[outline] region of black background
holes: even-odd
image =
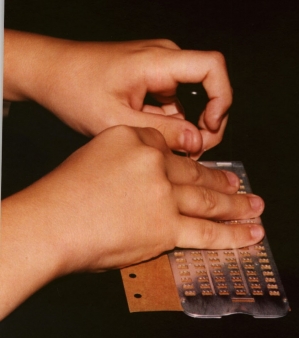
[[[170,38],[183,48],[221,51],[225,55],[234,92],[234,103],[230,110],[230,117],[223,143],[204,155],[203,160],[239,160],[243,162],[248,173],[253,190],[264,198],[266,205],[263,220],[269,240],[292,310],[286,317],[278,319],[257,319],[244,315],[235,315],[215,320],[193,319],[179,312],[129,313],[119,272],[115,271],[99,274],[87,274],[68,276],[52,282],[29,299],[0,324],[0,337],[237,337],[299,337],[299,301],[298,186],[299,72],[299,4],[297,0],[273,1],[207,0],[159,1],[33,0],[6,0],[5,5],[5,27],[76,40],[105,40],[110,41],[151,38]],[[43,108],[34,103],[13,103],[8,119],[3,120],[3,149],[2,198],[23,188],[49,171],[87,140],[65,126]],[[190,97],[188,101],[183,98],[190,119],[198,114]]]

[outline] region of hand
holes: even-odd
[[[79,132],[92,136],[111,126],[124,125],[156,128],[163,134],[169,147],[173,149],[186,151],[197,157],[204,151],[216,145],[221,141],[227,121],[226,112],[232,101],[232,93],[223,56],[217,52],[190,51],[182,50],[174,43],[168,40],[154,40],[111,43],[105,42],[78,42],[65,40],[6,30],[5,38],[4,98],[14,100],[33,99],[53,112],[63,121]],[[183,111],[176,97],[176,87],[180,83],[195,83],[202,82],[210,100],[199,119],[199,129],[184,119]],[[144,104],[144,98],[148,92],[161,103],[161,108]]]
[[[209,169],[190,159],[177,156],[170,151],[160,133],[153,129],[133,129],[123,126],[108,129],[75,153],[44,181],[43,191],[47,191],[51,212],[55,211],[58,227],[53,233],[60,232],[62,238],[68,238],[68,265],[72,267],[71,271],[93,271],[124,267],[156,256],[175,247],[221,249],[251,245],[262,239],[264,233],[261,225],[227,225],[216,223],[215,220],[249,218],[259,216],[263,210],[264,204],[261,198],[252,194],[244,195],[235,194],[239,186],[239,179],[232,173]],[[50,188],[53,194],[49,196]]]
[[[243,224],[225,225],[214,221],[224,219],[233,219],[257,217],[261,214],[265,203],[257,196],[235,194],[239,185],[239,179],[232,173],[206,168],[190,159],[174,155],[168,148],[162,135],[155,129],[135,129],[124,126],[118,126],[106,130],[74,153],[56,169],[26,189],[2,201],[2,226],[1,230],[0,273],[0,319],[36,290],[54,278],[69,273],[81,271],[102,271],[108,269],[122,267],[147,260],[175,247],[220,249],[251,245],[261,240],[264,234],[262,226],[253,224]]]

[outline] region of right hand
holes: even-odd
[[[167,146],[164,137],[155,129],[136,129],[124,126],[118,126],[106,130],[74,153],[56,169],[26,189],[2,201],[0,267],[0,320],[41,287],[59,276],[74,272],[83,271],[93,272],[123,267],[149,259],[176,247],[217,249],[241,247],[253,244],[261,240],[264,234],[262,225],[240,224],[227,225],[214,222],[218,220],[258,217],[261,213],[265,204],[260,198],[251,194],[243,195],[234,194],[238,190],[239,180],[234,174],[206,168],[193,160],[174,155]]]
[[[44,226],[49,228],[47,235],[52,234],[61,244],[57,246],[65,249],[63,256],[66,260],[67,271],[95,271],[123,267],[149,259],[175,247],[220,249],[240,247],[253,244],[262,239],[264,233],[261,225],[243,224],[226,225],[214,222],[223,219],[253,218],[260,215],[264,207],[263,199],[251,194],[243,195],[235,194],[239,186],[239,179],[232,173],[209,169],[190,159],[174,155],[168,148],[162,135],[154,129],[136,129],[123,126],[119,126],[104,131],[83,147],[77,151],[55,170],[36,184],[37,193],[31,194],[44,202],[40,206],[44,218],[48,213],[47,222],[43,221]]]

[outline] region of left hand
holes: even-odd
[[[33,99],[50,110],[70,126],[81,133],[92,136],[109,127],[121,124],[142,127],[152,127],[159,130],[164,136],[168,145],[171,149],[187,151],[197,157],[201,152],[214,146],[221,141],[227,121],[226,112],[232,101],[232,93],[223,56],[217,52],[182,50],[170,40],[156,40],[121,42],[79,42],[59,39],[20,32],[6,31],[5,35],[6,47],[5,71],[4,82],[4,96],[8,99]],[[176,97],[176,88],[179,83],[197,83],[202,82],[210,100],[199,119],[199,129],[184,119],[184,115]],[[144,98],[148,92],[161,103],[161,108],[144,104]],[[12,92],[13,77],[19,73],[23,73],[17,78],[23,82],[18,85],[18,91]]]

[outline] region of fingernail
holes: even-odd
[[[238,176],[231,172],[230,171],[222,170],[226,176],[231,186],[235,187],[239,187],[240,181],[238,177]]]
[[[253,210],[259,210],[263,208],[263,204],[264,204],[262,199],[260,197],[253,195],[252,194],[249,198],[250,203]]]
[[[262,226],[258,225],[251,225],[250,228],[250,232],[253,239],[257,239],[261,240],[264,236],[264,230]]]
[[[183,147],[184,150],[190,151],[192,147],[193,139],[193,135],[191,131],[187,129],[186,129],[183,134],[181,141],[182,141],[181,143]]]

